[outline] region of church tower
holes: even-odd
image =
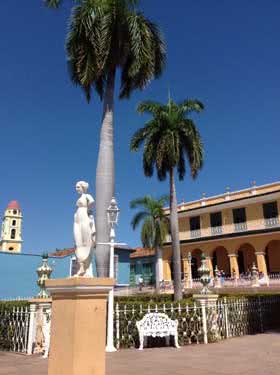
[[[2,229],[0,245],[0,250],[4,251],[13,252],[17,252],[15,253],[21,252],[22,240],[21,236],[22,222],[22,215],[20,207],[17,201],[11,201],[8,205],[5,211],[3,220],[2,225]]]

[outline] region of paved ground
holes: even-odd
[[[107,355],[107,375],[187,375],[278,375],[280,366],[280,333],[269,333],[265,334],[236,338],[213,344],[205,345],[198,345],[186,346],[180,349],[168,348],[159,348],[147,349],[142,352],[137,350],[124,350]],[[0,375],[47,375],[47,361],[37,356],[28,357],[23,355],[0,352]]]

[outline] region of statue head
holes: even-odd
[[[80,194],[86,193],[88,189],[89,185],[87,182],[83,181],[78,181],[76,184],[76,191]]]

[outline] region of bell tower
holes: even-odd
[[[22,240],[21,236],[22,222],[22,216],[21,209],[17,201],[11,201],[8,205],[5,211],[3,219],[2,226],[0,246],[0,250],[10,252],[17,252],[15,253],[21,252]]]

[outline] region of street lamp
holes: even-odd
[[[115,231],[114,226],[118,223],[119,213],[120,211],[117,205],[116,199],[113,196],[110,203],[110,205],[107,210],[107,215],[108,223],[110,227],[110,261],[109,276],[110,278],[114,278],[114,249]]]
[[[118,222],[119,213],[120,211],[117,205],[116,199],[113,196],[110,203],[110,205],[107,210],[107,215],[108,223],[110,227],[110,260],[109,277],[114,279],[114,256],[115,236],[115,231],[114,227]],[[114,290],[113,287],[109,293],[108,302],[107,330],[107,339],[106,352],[113,352],[117,350],[114,346],[113,335],[114,301]]]

